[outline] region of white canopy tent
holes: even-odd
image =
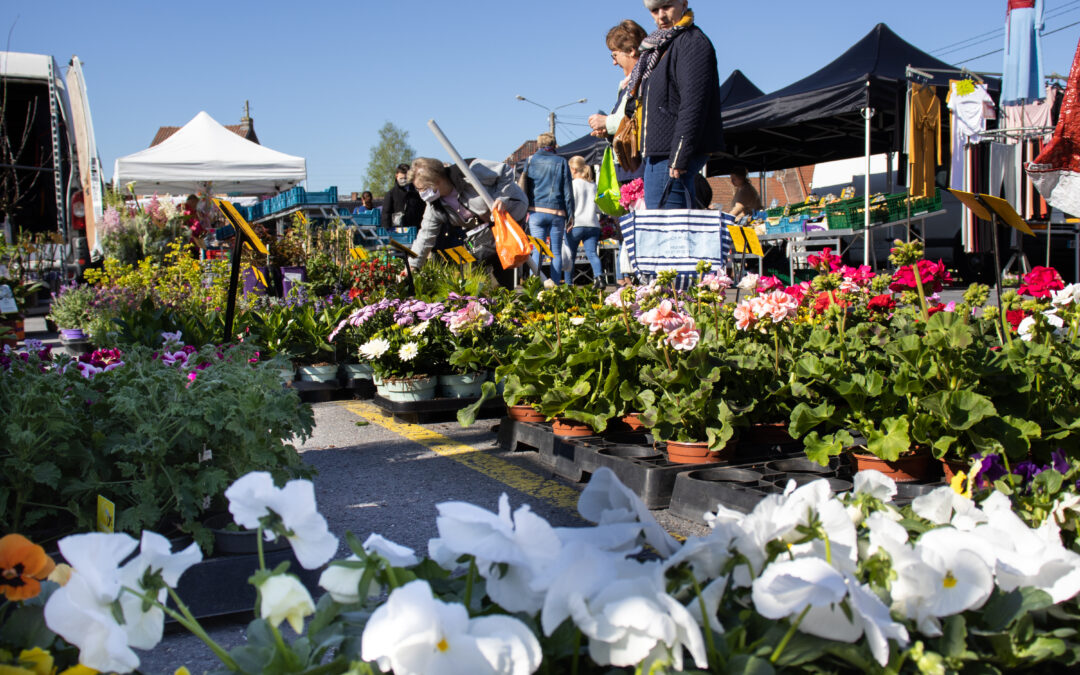
[[[138,194],[163,193],[189,193],[210,189],[217,193],[235,193],[253,195],[276,193],[294,186],[307,179],[305,158],[288,155],[251,142],[228,130],[203,111],[166,140],[148,149],[117,159],[115,163],[114,179],[117,186],[133,182]]]

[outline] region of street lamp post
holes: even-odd
[[[548,118],[550,131],[553,136],[555,135],[556,111],[562,108],[577,104],[582,104],[587,102],[587,98],[582,98],[578,100],[552,108],[545,106],[520,95],[516,95],[516,100],[527,102],[548,111]]]

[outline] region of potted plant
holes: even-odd
[[[290,340],[287,349],[296,362],[301,380],[325,383],[336,380],[338,371],[336,359],[336,347],[328,341],[328,336],[339,323],[349,309],[348,305],[330,301],[325,302],[309,300],[291,307],[292,317],[292,327],[289,333]]]
[[[369,316],[363,323],[372,322],[373,336],[358,349],[360,358],[373,366],[376,386],[380,396],[393,401],[415,401],[435,398],[438,368],[446,359],[446,353],[442,342],[436,338],[437,324],[444,309],[442,303],[428,303],[418,300],[401,301],[396,299],[385,299],[368,308]]]
[[[73,284],[69,286],[63,286],[58,293],[54,293],[48,316],[59,328],[62,339],[69,341],[87,338],[85,332],[89,327],[92,318],[94,305],[97,298],[97,292],[94,286]]]
[[[481,396],[483,383],[488,379],[488,369],[497,358],[493,350],[498,340],[498,325],[493,314],[486,308],[491,302],[485,298],[465,297],[452,293],[447,302],[457,306],[443,314],[440,322],[445,330],[446,350],[449,354],[448,365],[450,372],[439,374],[439,387],[443,396],[451,398],[474,398]]]
[[[283,233],[271,238],[268,244],[270,264],[276,277],[277,285],[282,297],[288,296],[293,287],[307,281],[307,245],[308,239],[305,222],[298,212],[293,217],[289,227]]]

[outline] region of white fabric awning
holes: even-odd
[[[211,186],[215,193],[268,194],[288,189],[306,180],[306,160],[270,149],[247,140],[222,126],[204,111],[167,139],[154,147],[117,159],[115,164],[114,179],[118,187],[134,181],[136,194],[197,192]]]

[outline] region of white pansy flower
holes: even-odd
[[[537,575],[560,556],[562,544],[556,532],[546,520],[532,512],[529,506],[523,505],[511,514],[508,496],[504,493],[500,496],[498,514],[465,502],[439,503],[437,522],[439,537],[429,541],[429,554],[441,565],[450,569],[456,566],[456,560],[465,554],[474,556],[480,573],[486,580],[487,591],[492,599],[507,610],[534,613],[542,607],[545,589],[537,583]]]
[[[498,615],[471,619],[463,605],[446,603],[434,597],[427,581],[416,580],[394,590],[385,604],[376,609],[365,626],[361,640],[361,658],[365,661],[375,661],[381,670],[399,675],[425,675],[429,673],[451,673],[529,675],[539,668],[542,658],[541,648],[536,638],[522,622],[512,617]]]
[[[846,580],[842,574],[822,559],[814,557],[772,562],[752,584],[752,597],[755,609],[763,616],[775,620],[799,615],[806,607],[826,606],[840,602],[847,594]]]
[[[374,360],[379,358],[385,354],[390,348],[390,343],[386,340],[382,338],[373,338],[359,348],[359,355],[367,360]]]
[[[973,501],[959,494],[948,485],[937,488],[926,495],[921,495],[913,500],[911,506],[915,514],[937,525],[943,525],[950,524],[960,530],[970,531],[978,524],[987,522],[987,516],[977,507]]]
[[[588,520],[599,525],[632,522],[640,523],[645,541],[655,549],[662,557],[669,557],[679,549],[679,543],[659,525],[650,511],[636,494],[620,482],[611,469],[603,467],[595,472],[579,498],[578,509],[581,515]]]
[[[112,613],[113,603],[120,595],[124,580],[121,575],[119,565],[137,546],[136,540],[125,534],[90,533],[66,537],[59,542],[60,552],[73,570],[67,584],[59,588],[49,597],[44,610],[44,617],[48,627],[80,650],[79,662],[98,671],[126,673],[136,669],[140,661],[128,644],[128,635]]]
[[[884,502],[890,502],[897,493],[897,489],[895,481],[876,470],[864,470],[857,473],[854,478],[854,494],[867,494]]]
[[[286,620],[298,635],[302,633],[304,628],[304,618],[314,613],[315,605],[310,594],[300,581],[294,576],[286,574],[278,574],[270,577],[258,586],[260,597],[260,616],[275,627]]]
[[[179,553],[172,553],[170,540],[154,532],[143,532],[139,555],[121,568],[120,573],[124,586],[145,595],[150,590],[143,587],[142,582],[146,574],[159,574],[166,585],[175,589],[181,575],[188,569],[202,560],[202,554],[197,544],[192,544]],[[165,613],[155,605],[144,611],[143,599],[131,593],[123,592],[119,598],[124,618],[123,628],[127,634],[128,645],[141,649],[151,649],[162,640]],[[161,588],[157,591],[155,599],[162,604],[166,603],[167,589]]]
[[[290,480],[282,489],[274,486],[272,477],[266,472],[252,472],[237,480],[226,490],[225,495],[229,501],[229,509],[238,525],[251,529],[259,528],[260,520],[272,511],[280,517],[286,532],[286,536],[300,564],[307,569],[317,568],[329,561],[338,548],[338,539],[330,533],[324,517],[317,511],[313,484],[306,480]],[[267,541],[275,540],[277,534],[268,529],[263,532]]]
[[[353,604],[361,600],[359,586],[366,569],[358,566],[349,566],[332,563],[319,577],[319,586],[329,592],[334,601],[343,604]],[[419,561],[413,550],[390,541],[373,532],[363,544],[363,548],[367,553],[381,555],[392,567],[408,567],[416,565]],[[379,584],[372,582],[367,590],[367,597],[378,597],[382,592],[382,588]],[[345,561],[351,563],[361,561],[357,555],[350,555]]]
[[[413,342],[409,342],[401,346],[398,353],[399,358],[403,361],[410,361],[416,357],[419,353],[419,345]]]

